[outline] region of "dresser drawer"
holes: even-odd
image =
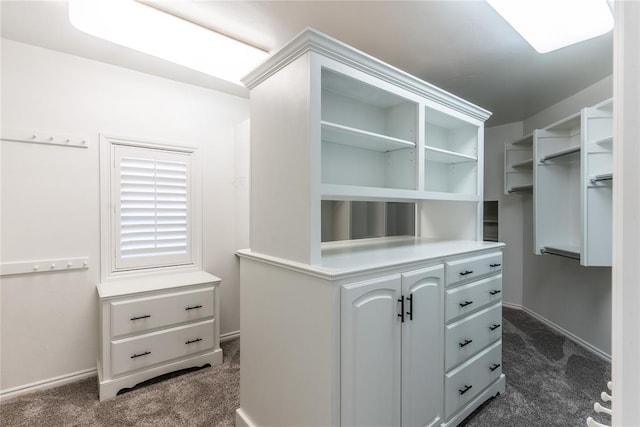
[[[502,271],[502,252],[495,252],[489,254],[452,261],[446,262],[446,280],[447,286],[455,283],[484,275],[489,273]]]
[[[501,374],[502,353],[501,342],[500,340],[481,353],[471,359],[463,365],[456,369],[445,375],[445,418],[448,419],[461,407],[471,400],[493,381],[499,378]]]
[[[491,343],[501,338],[502,328],[502,307],[500,303],[464,318],[459,321],[446,326],[445,331],[445,370],[450,370],[481,350]]]
[[[188,291],[168,293],[150,297],[117,301],[110,302],[111,316],[111,337],[141,332],[156,328],[164,327],[184,322],[197,320],[213,316],[214,312],[214,288],[206,288]]]
[[[212,349],[214,345],[214,319],[151,333],[134,337],[118,340],[111,342],[112,360],[112,375],[116,375],[158,364],[177,358]]]
[[[445,290],[445,321],[449,321],[458,317],[476,310],[484,306],[501,300],[502,290],[502,274],[490,277],[480,280],[458,287]]]

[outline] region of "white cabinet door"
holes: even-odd
[[[444,272],[443,264],[411,272],[402,275],[402,292],[405,298],[405,320],[402,326],[402,426],[434,426],[442,422],[443,357],[442,344],[442,292]]]
[[[341,426],[400,426],[401,342],[401,321],[399,317],[401,279],[399,274],[344,286],[341,291]]]

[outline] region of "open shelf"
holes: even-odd
[[[511,167],[514,168],[532,168],[533,166],[533,159],[531,158],[523,161],[511,164]]]
[[[539,251],[543,254],[557,255],[562,257],[580,260],[580,248],[570,246],[554,245],[552,246],[545,246]]]
[[[439,163],[451,164],[460,163],[473,162],[478,161],[476,157],[467,155],[452,151],[430,146],[425,146],[427,160]]]
[[[321,124],[323,141],[364,149],[382,152],[394,151],[395,150],[416,147],[414,142],[388,136],[367,131],[322,120]]]
[[[545,155],[540,158],[540,162],[544,163],[545,161],[574,154],[579,153],[581,149],[581,145],[575,145],[564,149],[550,153]]]
[[[507,191],[509,194],[519,192],[523,192],[532,191],[533,189],[533,184],[527,184],[529,185],[525,185],[509,187]]]
[[[601,138],[592,142],[595,144],[603,144],[612,143],[613,141],[613,136],[609,136],[607,137]]]
[[[516,140],[511,143],[513,145],[524,145],[524,146],[533,144],[533,133],[529,133],[521,138],[521,139]]]
[[[597,182],[609,182],[613,180],[613,173],[604,173],[606,174],[601,174],[595,175],[590,178],[590,182],[593,184]]]

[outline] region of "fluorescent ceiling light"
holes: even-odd
[[[615,24],[606,0],[486,0],[532,47],[540,53],[545,53],[604,34],[611,30]]]
[[[238,84],[241,78],[267,57],[268,53],[223,35],[133,0],[69,0],[69,18],[71,23],[81,31],[126,47],[170,61],[183,66]]]

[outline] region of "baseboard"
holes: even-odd
[[[255,425],[243,410],[242,408],[238,408],[236,411],[236,419],[235,426],[238,427],[255,427]]]
[[[521,310],[535,318],[549,327],[577,344],[605,361],[611,364],[611,356],[584,340],[551,321],[530,309],[526,307],[514,304],[503,302],[503,306],[510,308]]]
[[[223,342],[235,339],[240,337],[240,330],[238,330],[236,331],[230,332],[223,334],[220,335],[220,342]]]
[[[97,375],[97,371],[96,368],[92,368],[68,374],[40,381],[0,391],[0,401],[2,401],[25,394],[37,391],[51,388],[70,383],[76,382]]]
[[[523,306],[522,305],[506,302],[503,301],[502,304],[503,307],[511,308],[512,309],[523,310]]]

